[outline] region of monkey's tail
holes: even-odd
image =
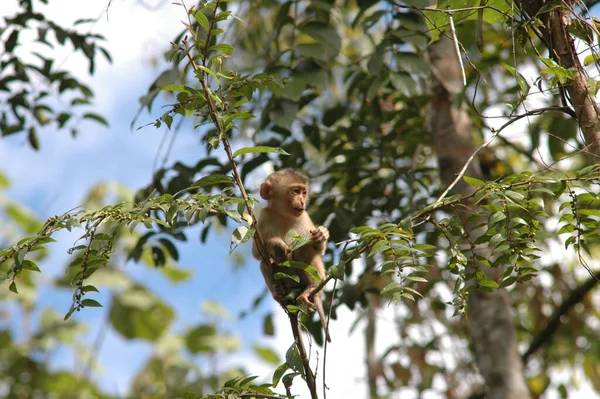
[[[322,300],[319,298],[315,297],[315,304],[317,308],[317,311],[321,320],[323,328],[327,342],[332,343],[328,328],[327,323],[327,321],[323,306]]]

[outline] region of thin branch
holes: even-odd
[[[312,399],[318,399],[315,376],[310,366],[307,353],[303,342],[297,313],[287,312],[289,317],[295,342],[301,358],[305,372],[306,382],[310,392]]]
[[[560,321],[561,317],[567,314],[577,303],[581,302],[588,293],[598,284],[600,277],[600,271],[596,271],[594,275],[586,280],[583,284],[572,291],[570,295],[554,312],[547,322],[545,327],[532,341],[528,349],[523,353],[522,358],[523,362],[526,363],[531,355],[533,354],[544,345],[550,341],[560,326]]]
[[[326,369],[325,365],[327,364],[326,360],[327,354],[327,347],[328,343],[327,339],[324,340],[323,361],[323,399],[326,399],[326,388],[327,390],[326,381]],[[326,326],[326,331],[329,331],[329,323],[333,305],[333,298],[335,297],[336,287],[338,281],[339,280],[335,279],[333,289],[332,300],[330,301],[330,305],[327,313]]]
[[[466,75],[459,46],[459,42],[457,36],[453,18],[451,10],[448,10],[447,13],[449,21],[450,29],[451,34],[453,43],[454,43],[454,47],[459,64],[462,75],[463,81],[463,86],[467,87],[467,82]]]
[[[492,136],[484,143],[470,156],[457,176],[454,180],[438,198],[435,203],[440,203],[461,179],[471,163],[483,149],[489,146],[504,129],[521,119],[530,116],[539,115],[546,111],[560,111],[573,116],[573,112],[571,108],[562,106],[553,106],[549,107],[545,107],[537,109],[518,115],[514,116],[497,130],[492,130],[493,132]]]

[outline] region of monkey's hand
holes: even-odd
[[[329,239],[330,235],[328,230],[327,228],[323,226],[319,226],[319,227],[315,229],[310,232],[312,236],[312,241],[316,243],[321,243],[325,242]]]
[[[319,226],[319,227],[311,231],[310,230],[311,235],[311,239],[316,248],[320,251],[324,251],[326,243],[329,239],[330,236],[327,228],[323,226]]]

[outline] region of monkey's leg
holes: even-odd
[[[309,312],[314,312],[313,306],[314,308],[315,303],[310,301],[309,296],[310,293],[314,287],[313,286],[309,286],[297,297],[296,301],[301,304],[303,303],[306,304]]]
[[[273,272],[272,268],[263,261],[260,264],[260,268],[264,279],[266,284],[274,299],[281,304],[285,295],[285,290],[282,284],[276,281],[273,276]]]

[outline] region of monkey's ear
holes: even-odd
[[[268,201],[269,200],[272,198],[271,191],[272,186],[269,182],[265,182],[261,184],[260,193],[260,195],[263,199]]]

